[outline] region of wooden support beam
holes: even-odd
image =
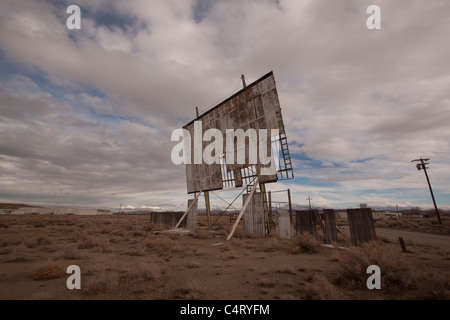
[[[195,197],[191,204],[186,211],[182,216],[174,228],[175,229],[177,229],[183,220],[194,205],[198,198],[202,192],[202,190],[200,190],[198,194]]]
[[[291,198],[290,189],[287,190],[288,195],[289,209],[289,213],[291,225],[293,223],[292,212],[292,207]]]
[[[263,195],[263,199],[264,199],[263,203],[264,209],[264,217],[266,225],[266,234],[270,234],[271,232],[270,224],[271,222],[272,217],[270,215],[269,217],[269,212],[267,202],[266,191],[265,184],[263,183],[259,183],[260,187],[260,190]]]
[[[209,191],[205,191],[204,193],[205,201],[206,210],[208,221],[208,226],[210,230],[211,228],[211,217],[210,202]]]
[[[247,198],[246,202],[245,202],[243,207],[236,220],[230,233],[227,237],[226,239],[227,241],[230,240],[236,228],[246,209],[251,200],[252,197],[256,189],[257,183],[258,178],[256,178],[254,182],[254,184],[248,197]]]

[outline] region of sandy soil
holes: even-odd
[[[447,299],[450,267],[450,236],[401,231],[377,227],[377,234],[383,250],[390,250],[409,266],[400,272],[410,272],[414,283],[403,290],[370,290],[362,287],[350,288],[338,280],[347,252],[351,251],[349,238],[341,235],[337,247],[332,248],[320,245],[310,250],[299,247],[298,239],[282,240],[275,237],[259,238],[245,236],[239,228],[231,241],[224,240],[231,227],[228,217],[222,220],[211,231],[207,229],[205,217],[200,217],[199,226],[196,231],[181,234],[172,232],[158,233],[160,226],[150,225],[148,215],[110,216],[0,216],[0,299],[144,299],[183,300],[188,299],[253,300],[332,299],[408,299],[439,298]],[[69,265],[78,265],[81,270],[81,290],[68,290],[65,284],[69,275],[64,272]],[[402,254],[398,241],[399,235],[404,238],[408,251]],[[51,268],[50,279],[43,279],[42,271]],[[420,286],[424,279],[436,287],[424,288]],[[432,290],[439,291],[437,295],[432,294]]]

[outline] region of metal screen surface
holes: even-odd
[[[222,133],[224,142],[222,159],[219,163],[207,164],[203,158],[201,164],[194,164],[195,143],[191,142],[190,164],[186,164],[186,177],[188,193],[221,189],[231,182],[233,186],[240,187],[250,177],[258,176],[259,183],[277,182],[277,174],[261,174],[261,169],[269,167],[259,162],[253,165],[249,161],[249,152],[250,138],[245,138],[245,164],[239,164],[235,163],[231,164],[225,162],[226,155],[227,129],[237,130],[241,129],[245,132],[253,128],[257,133],[261,129],[267,129],[267,155],[274,161],[271,144],[271,130],[276,129],[281,133],[285,133],[273,71],[265,75],[184,126],[194,141],[195,129],[199,129],[197,122],[201,121],[201,137],[209,129],[217,129]],[[242,152],[242,145],[235,141],[233,152],[237,154],[239,145]],[[212,142],[202,141],[202,150]],[[258,143],[258,151],[261,144]],[[233,159],[237,159],[236,154]]]

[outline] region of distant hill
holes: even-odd
[[[18,209],[24,207],[36,207],[34,206],[33,206],[25,204],[7,203],[0,203],[0,209]]]

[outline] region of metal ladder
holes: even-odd
[[[287,139],[285,132],[281,132],[280,135],[280,140],[279,138],[281,149],[284,166],[285,167],[281,168],[281,162],[280,164],[280,168],[278,172],[278,179],[283,180],[289,179],[293,179],[294,177],[293,169],[291,160],[288,146]]]

